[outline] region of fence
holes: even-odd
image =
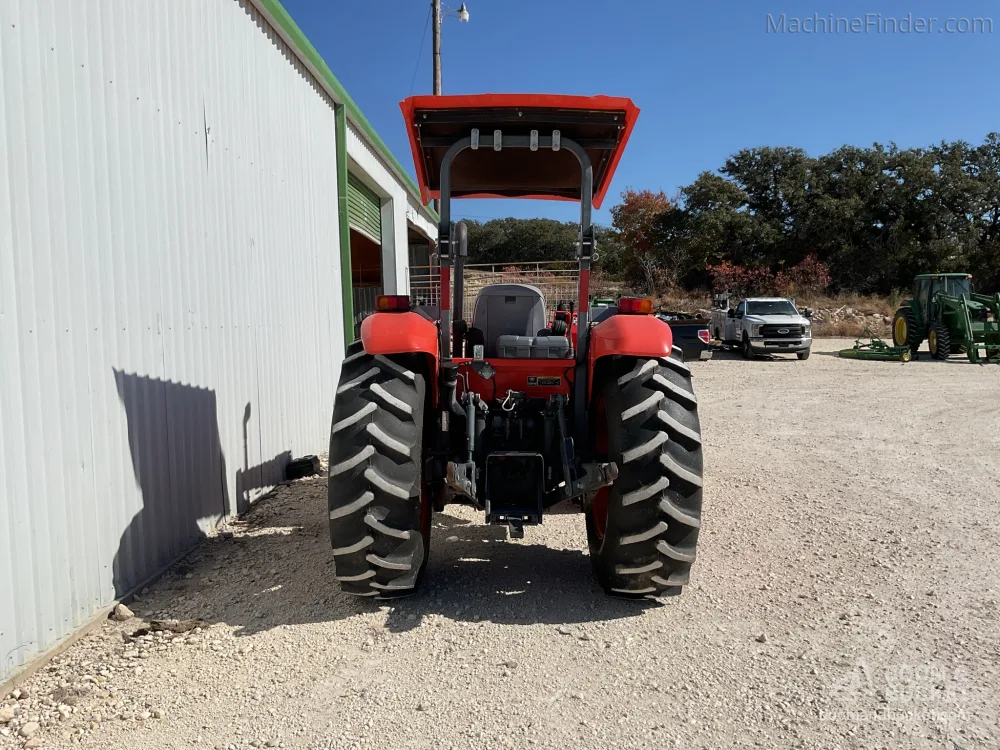
[[[376,311],[376,298],[384,293],[382,286],[366,286],[364,287],[353,287],[354,334],[356,339],[360,338],[361,324],[364,318]]]
[[[467,320],[471,320],[476,297],[482,288],[491,284],[516,283],[533,285],[540,290],[545,300],[547,319],[560,303],[567,305],[571,302],[575,305],[577,300],[579,274],[577,261],[547,261],[518,264],[466,264],[464,268],[464,286],[462,317]],[[437,266],[423,266],[410,269],[410,295],[414,304],[436,306],[440,304],[440,280]]]

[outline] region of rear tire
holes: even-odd
[[[331,541],[335,556],[336,578],[342,591],[359,596],[398,596],[412,593],[420,582],[429,550],[430,510],[422,485],[422,454],[426,389],[425,364],[419,357],[402,355],[367,355],[359,341],[349,346],[335,400],[329,459],[328,501]]]
[[[948,359],[952,351],[950,331],[941,321],[935,321],[932,325],[928,340],[930,352],[933,358],[943,360]]]
[[[608,460],[615,462],[620,472],[613,485],[596,494],[587,508],[586,521],[590,554],[597,578],[607,593],[627,597],[653,597],[680,594],[680,587],[688,582],[701,524],[703,458],[697,403],[692,390],[690,369],[679,360],[677,348],[669,359],[618,357],[601,389]]]
[[[909,346],[913,355],[916,356],[923,339],[919,331],[913,311],[909,306],[904,306],[897,309],[892,324],[894,346]]]

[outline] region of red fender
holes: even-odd
[[[361,340],[366,353],[374,355],[417,353],[426,355],[428,361],[429,389],[431,393],[432,402],[436,403],[437,399],[436,387],[438,364],[438,330],[437,326],[419,314],[412,312],[400,313],[374,313],[363,320],[361,327]]]
[[[669,326],[653,316],[617,314],[603,321],[591,329],[589,338],[588,399],[593,388],[593,375],[597,361],[604,357],[615,355],[622,355],[642,357],[669,357],[672,349],[672,332]]]

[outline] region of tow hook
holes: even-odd
[[[563,489],[564,499],[571,499],[597,490],[603,487],[610,485],[617,479],[619,472],[617,465],[613,462],[605,463],[582,463],[583,476],[574,481],[571,486]]]

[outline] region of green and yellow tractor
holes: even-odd
[[[964,273],[919,274],[914,280],[914,298],[904,301],[895,314],[892,328],[894,345],[909,346],[915,358],[921,344],[926,338],[930,354],[937,359],[947,359],[950,355],[964,352],[972,363],[1000,360],[1000,293],[992,295],[975,294],[971,275]]]

